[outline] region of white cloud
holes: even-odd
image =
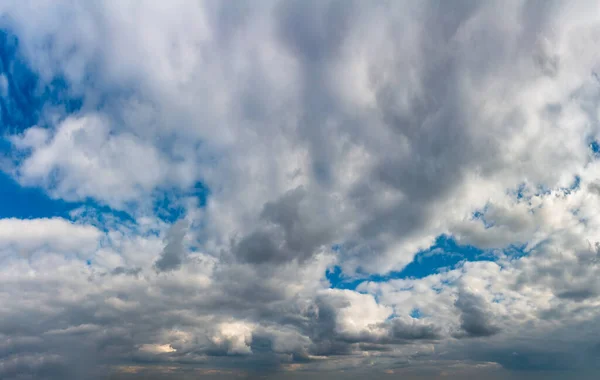
[[[41,219],[30,219],[26,220],[11,218],[9,219],[0,219],[0,247],[3,249],[13,249],[16,251],[27,252],[43,248],[60,252],[80,253],[93,252],[97,247],[102,234],[98,229],[92,226],[75,224],[67,220],[61,218]]]
[[[31,154],[24,160],[17,174],[19,181],[25,185],[40,185],[48,189],[53,196],[69,200],[84,200],[88,197],[96,198],[117,208],[122,207],[124,202],[133,201],[150,192],[167,178],[177,182],[187,179],[179,177],[182,166],[175,165],[171,168],[163,156],[152,146],[142,142],[130,133],[112,134],[108,121],[97,115],[88,115],[78,118],[68,118],[61,123],[52,137],[48,139],[46,131],[36,127],[27,130],[23,136],[14,138],[16,146],[31,150]]]
[[[252,334],[253,326],[246,323],[238,322],[226,322],[228,323],[223,323],[217,326],[217,331],[210,339],[216,346],[224,348],[227,354],[248,354],[252,353],[250,346],[252,339]]]
[[[383,305],[379,305],[371,295],[360,294],[349,290],[340,290],[330,289],[322,293],[335,311],[336,332],[345,336],[360,339],[361,334],[371,335],[375,337],[384,335],[386,333],[385,329],[381,326],[392,313],[392,308]]]

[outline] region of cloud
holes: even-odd
[[[93,252],[97,247],[103,233],[93,226],[76,224],[70,221],[60,218],[36,219],[23,220],[21,219],[10,218],[8,219],[0,219],[0,248],[4,250],[9,249],[24,253],[42,249],[55,250],[61,252],[79,253],[83,254]]]
[[[261,229],[253,232],[241,239],[234,249],[236,256],[244,261],[253,263],[282,262],[293,260],[305,261],[318,251],[326,243],[332,241],[335,227],[330,225],[329,214],[326,206],[314,205],[303,201],[306,196],[306,189],[299,187],[285,193],[281,198],[274,202],[266,202],[260,215],[262,224]]]
[[[474,293],[461,289],[455,306],[460,310],[460,327],[467,337],[484,337],[493,335],[499,333],[499,328],[493,325],[489,318],[491,314],[488,310],[484,299],[480,296]]]
[[[49,195],[49,202],[65,200],[78,203],[68,218],[0,219],[0,376],[4,378],[151,378],[266,376],[300,378],[345,375],[440,377],[520,377],[520,369],[560,378],[558,369],[584,376],[598,369],[597,358],[600,232],[597,153],[599,100],[598,5],[593,2],[452,2],[264,1],[250,6],[211,1],[138,3],[129,1],[74,2],[66,1],[5,1],[0,4],[0,24],[2,43],[0,74],[0,116],[15,114],[0,141],[3,158],[0,167],[22,187],[35,187]],[[400,274],[419,252],[430,248],[440,235],[477,248],[481,256],[417,279]],[[325,274],[335,266],[355,289],[333,289]],[[202,200],[193,187],[208,189]]]
[[[159,258],[154,264],[156,269],[160,272],[178,269],[181,265],[185,256],[185,249],[183,242],[188,225],[186,220],[180,220],[170,228],[167,234],[166,241],[167,242]]]
[[[123,207],[124,202],[136,200],[142,193],[151,191],[169,176],[169,170],[176,177],[179,169],[170,166],[155,148],[140,141],[131,133],[112,134],[108,121],[94,114],[82,117],[65,119],[58,127],[54,135],[50,137],[47,130],[36,127],[30,128],[21,136],[15,137],[14,146],[32,152],[22,163],[16,175],[21,183],[28,186],[37,185],[47,188],[54,197],[70,200],[83,200],[90,196],[117,208]]]
[[[214,345],[224,350],[226,354],[233,355],[237,354],[240,355],[244,355],[251,354],[252,352],[250,345],[252,341],[252,326],[238,322],[236,323],[223,323],[218,326],[215,334],[210,339]]]

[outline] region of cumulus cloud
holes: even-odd
[[[102,232],[93,226],[77,224],[61,218],[37,219],[22,219],[9,218],[5,219],[0,219],[0,248],[8,252],[32,252],[36,250],[44,249],[52,251],[78,253],[83,254],[90,253],[97,249]]]
[[[227,379],[236,376],[325,377],[343,369],[348,376],[389,376],[518,378],[518,370],[533,369],[541,376],[574,373],[582,377],[599,369],[597,344],[600,298],[600,210],[598,143],[600,9],[595,2],[459,1],[452,2],[262,1],[250,5],[208,1],[135,2],[106,0],[98,2],[7,0],[0,5],[0,122],[12,124],[2,133],[0,168],[23,188],[36,188],[52,202],[68,201],[74,209],[60,217],[16,219],[0,210],[0,378],[7,378],[185,378],[200,375]],[[435,245],[440,235],[454,241],[456,250],[414,261],[417,254]],[[434,263],[449,255],[463,260],[443,268]],[[403,271],[411,264],[432,266],[408,275]],[[481,253],[476,258],[463,253],[467,248]]]
[[[499,332],[498,328],[491,323],[490,318],[490,312],[488,309],[484,299],[480,296],[474,293],[471,293],[466,290],[461,289],[456,302],[456,306],[460,311],[460,327],[466,336],[471,337],[482,337],[494,335]]]
[[[17,148],[31,151],[30,155],[23,161],[18,169],[17,178],[25,185],[40,185],[48,188],[52,196],[68,200],[80,200],[92,197],[118,208],[123,207],[123,202],[134,201],[145,192],[149,192],[172,176],[169,180],[176,182],[179,170],[178,165],[169,165],[158,151],[152,146],[139,140],[131,133],[112,134],[108,123],[100,116],[92,114],[77,118],[68,118],[59,125],[51,137],[46,129],[35,127],[27,129],[22,136],[15,137],[14,144]]]
[[[166,237],[166,244],[159,258],[154,265],[158,272],[174,270],[180,267],[185,256],[185,248],[183,244],[183,240],[188,226],[186,220],[181,220],[173,225],[169,230]]]

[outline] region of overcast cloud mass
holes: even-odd
[[[396,1],[309,0],[261,1],[1,0],[0,5],[0,376],[1,380],[197,379],[596,379],[600,369],[600,3],[596,1]]]

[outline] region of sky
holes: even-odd
[[[287,0],[283,1],[5,0],[0,1],[0,378],[4,380],[357,379],[596,379],[600,368],[600,2],[594,1],[419,1]]]

